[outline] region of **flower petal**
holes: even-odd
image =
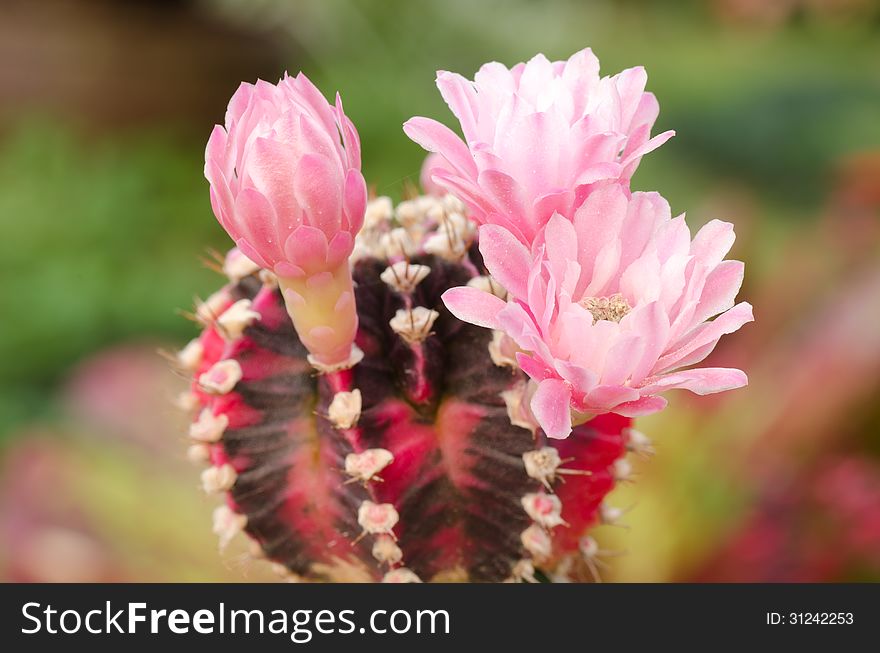
[[[670,389],[686,389],[698,395],[705,395],[745,387],[748,383],[748,379],[745,373],[739,369],[729,368],[698,368],[700,369],[687,370],[660,376],[642,387],[640,391],[650,394],[661,392]]]
[[[531,401],[531,410],[537,421],[548,437],[558,439],[564,439],[571,433],[572,425],[570,406],[571,396],[571,390],[567,383],[558,379],[550,379],[541,381]]]
[[[477,176],[477,170],[471,154],[464,142],[450,128],[435,120],[423,117],[413,117],[404,124],[403,129],[408,137],[430,152],[440,153],[461,175],[472,178]]]
[[[497,318],[498,312],[504,308],[506,303],[494,295],[485,292],[472,287],[463,286],[449,289],[441,295],[443,302],[454,316],[463,321],[479,326],[489,328],[498,328]]]
[[[517,298],[527,298],[527,285],[531,263],[531,257],[525,246],[506,230],[494,225],[483,225],[479,231],[479,248],[484,260],[485,266],[496,280],[513,296]]]

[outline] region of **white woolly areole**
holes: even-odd
[[[599,552],[599,546],[595,539],[588,535],[584,535],[579,541],[579,550],[584,557],[590,559],[595,558]]]
[[[535,576],[535,571],[533,563],[530,560],[524,559],[518,561],[513,567],[511,571],[512,575],[511,580],[513,582],[521,582],[519,581],[534,583],[538,582]]]
[[[398,227],[393,229],[389,232],[382,235],[379,240],[380,249],[386,258],[409,257],[414,256],[418,251],[418,243],[413,239],[408,230],[402,227]]]
[[[612,464],[612,474],[615,480],[620,481],[626,481],[631,479],[632,475],[632,464],[625,458],[619,458]]]
[[[355,390],[339,392],[335,394],[328,408],[328,417],[331,423],[338,429],[347,429],[353,427],[357,422],[360,416],[362,407],[362,397],[359,389],[353,389]]]
[[[242,372],[239,362],[233,359],[227,359],[216,362],[208,371],[199,376],[199,385],[207,392],[213,394],[225,394],[231,391],[242,378]]]
[[[213,517],[213,533],[218,536],[220,549],[225,549],[231,541],[238,533],[242,532],[247,524],[247,517],[236,513],[230,509],[227,505],[221,505],[214,510]]]
[[[524,381],[520,381],[511,388],[501,393],[500,394],[505,403],[508,417],[512,425],[527,429],[534,434],[538,427],[537,422],[531,412],[529,405],[529,385]]]
[[[381,563],[385,563],[393,565],[399,563],[402,559],[403,555],[402,551],[393,538],[387,535],[379,535],[376,538],[372,548],[372,554],[375,559]]]
[[[364,352],[353,343],[351,347],[351,352],[347,360],[331,365],[323,364],[310,354],[306,357],[312,367],[322,374],[326,374],[351,368],[360,363],[364,356]]]
[[[231,282],[238,283],[244,278],[256,273],[260,270],[260,266],[236,249],[232,249],[226,256],[222,268],[223,273],[228,277]]]
[[[358,510],[358,522],[365,532],[369,534],[391,534],[392,530],[399,520],[399,516],[397,511],[392,504],[388,503],[378,504],[368,500],[363,501]]]
[[[237,474],[233,467],[227,463],[217,467],[212,466],[204,470],[201,474],[201,479],[203,490],[209,494],[215,494],[227,491],[233,487],[237,478]]]
[[[221,314],[217,320],[217,324],[221,333],[229,339],[234,340],[240,337],[245,329],[256,321],[260,319],[261,315],[252,309],[252,302],[248,299],[242,299],[232,304],[229,308]]]
[[[406,568],[401,567],[401,568],[394,569],[385,574],[382,580],[383,583],[421,583],[422,581],[414,572]]]
[[[566,523],[561,516],[562,505],[560,500],[557,495],[542,493],[529,493],[524,496],[521,501],[524,509],[531,519],[544,528],[552,528]]]
[[[548,488],[555,478],[557,470],[561,464],[561,459],[557,450],[552,447],[544,447],[540,449],[526,452],[522,456],[527,474],[532,478],[538,480]]]
[[[211,324],[219,315],[230,298],[225,288],[214,293],[206,300],[202,302],[197,302],[196,312],[196,316],[203,324]]]
[[[189,428],[189,436],[194,440],[205,443],[215,443],[220,440],[229,423],[228,417],[224,414],[214,415],[212,409],[208,408],[204,408],[200,413],[196,421],[191,424]]]
[[[492,335],[492,339],[487,347],[492,361],[496,366],[503,367],[509,367],[515,369],[519,367],[514,354],[519,350],[512,338],[502,332],[497,330],[493,330]]]
[[[412,292],[418,284],[426,278],[431,270],[428,266],[417,264],[413,264],[408,261],[398,261],[384,270],[380,275],[381,280],[397,292],[408,294]]]
[[[392,218],[394,213],[393,203],[390,197],[384,196],[380,196],[367,203],[364,219],[363,228],[370,230],[378,228],[389,222]]]
[[[200,443],[196,443],[189,446],[186,454],[188,460],[194,464],[206,464],[210,459],[210,447],[206,444]]]
[[[185,412],[190,412],[197,408],[199,404],[198,398],[194,393],[189,390],[185,390],[178,394],[173,401],[174,405],[179,409]]]
[[[178,352],[176,358],[178,363],[182,368],[191,372],[195,371],[199,366],[202,360],[204,352],[204,347],[199,339],[194,339],[188,343],[185,347]]]
[[[379,473],[389,465],[393,460],[393,455],[389,450],[380,448],[374,448],[365,450],[359,453],[351,453],[346,456],[345,461],[345,473],[358,480],[366,482],[375,479]]]
[[[391,329],[409,343],[414,344],[425,340],[430,334],[431,329],[435,321],[439,316],[438,311],[419,306],[411,309],[398,309],[393,317],[389,322]]]
[[[599,514],[601,523],[608,525],[618,525],[625,512],[623,509],[603,503],[600,507]]]
[[[633,452],[643,457],[649,457],[655,453],[651,440],[643,433],[633,428],[626,428],[621,432],[625,439],[628,450]]]
[[[428,237],[423,246],[426,253],[435,255],[446,260],[453,262],[460,261],[466,253],[467,249],[466,243],[459,238],[446,232],[442,226],[437,232]]]
[[[466,285],[476,289],[493,295],[503,300],[506,300],[508,293],[498,281],[487,275],[482,275],[471,278]]]
[[[537,560],[542,560],[550,557],[552,550],[552,541],[547,531],[536,524],[533,524],[521,533],[521,541],[525,549]]]

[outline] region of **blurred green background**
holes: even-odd
[[[229,246],[212,215],[202,174],[204,143],[238,82],[303,70],[328,96],[339,89],[362,138],[365,175],[374,192],[399,197],[406,183],[417,183],[423,153],[399,128],[412,114],[452,121],[432,83],[437,68],[471,75],[483,61],[516,63],[540,51],[555,60],[591,45],[608,74],[643,64],[662,106],[656,132],[673,127],[679,135],[643,161],[633,186],[663,192],[677,212],[687,210],[692,228],[716,216],[737,223],[736,257],[748,262],[743,296],[755,305],[757,322],[723,342],[711,363],[743,367],[752,377],[749,389],[711,398],[674,397],[669,410],[638,425],[655,440],[658,453],[611,501],[629,510],[626,531],[597,530],[603,548],[626,554],[608,557],[610,580],[880,580],[880,4],[871,0],[560,1],[174,0],[0,0],[0,580],[222,580],[272,577],[237,551],[219,557],[210,530],[210,506],[197,489],[197,473],[183,462],[185,420],[169,404],[183,382],[167,370],[155,349],[179,346],[194,335],[194,327],[178,314],[221,283],[200,261],[208,249]]]

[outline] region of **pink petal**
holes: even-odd
[[[731,260],[720,263],[707,277],[693,319],[693,323],[700,323],[733,307],[736,296],[741,286],[744,275],[744,262]]]
[[[577,236],[571,222],[556,212],[550,219],[546,226],[544,233],[544,241],[546,248],[547,257],[550,263],[551,267],[559,282],[561,282],[568,262],[576,260],[577,256]]]
[[[250,149],[244,169],[240,171],[243,183],[250,182],[272,205],[280,221],[287,227],[297,225],[301,220],[301,210],[294,193],[293,181],[296,164],[291,152],[284,144],[265,138],[258,137],[254,141]]]
[[[572,425],[570,408],[571,390],[567,383],[558,379],[546,379],[541,381],[531,401],[531,410],[537,421],[548,437],[558,439],[564,439],[571,433]]]
[[[304,73],[300,72],[295,78],[288,78],[288,82],[297,92],[297,99],[305,104],[312,115],[319,119],[328,134],[335,134],[337,129],[334,112],[324,96],[318,88],[308,79]]]
[[[461,174],[468,177],[476,177],[477,170],[470,152],[464,142],[451,130],[443,124],[431,119],[422,117],[413,117],[404,124],[403,129],[408,137],[429,151],[439,153]]]
[[[630,333],[636,334],[642,341],[643,347],[641,358],[631,372],[630,377],[632,383],[638,384],[648,375],[655,366],[659,357],[667,346],[670,325],[668,317],[660,302],[654,302],[635,309],[621,320],[621,327]]]
[[[515,355],[518,364],[525,374],[535,381],[541,381],[549,377],[553,376],[552,370],[541,361],[534,357],[518,351]]]
[[[361,153],[359,136],[352,122],[344,113],[341,96],[337,92],[335,109],[336,115],[336,119],[342,138],[343,145],[347,158],[348,166],[360,170],[361,166]]]
[[[477,134],[478,104],[476,99],[472,82],[457,74],[444,71],[438,71],[436,80],[436,84],[443,98],[461,124],[463,132],[466,138],[471,139]]]
[[[597,255],[601,248],[618,237],[620,226],[627,210],[627,198],[622,188],[615,184],[610,184],[596,189],[576,211],[573,222],[576,230],[579,250],[578,260],[584,270],[592,273],[594,268]],[[590,277],[584,277],[575,294],[582,294],[591,280]]]
[[[263,268],[271,269],[272,266],[261,256],[259,252],[250,245],[246,240],[242,238],[236,241],[236,245],[242,254],[244,255],[256,264]]]
[[[528,243],[534,238],[536,227],[529,214],[530,205],[523,200],[523,190],[513,177],[498,170],[484,170],[478,175],[477,186],[485,197],[491,202],[493,207],[517,227],[518,231],[526,235]]]
[[[229,176],[229,171],[224,167],[226,166],[228,137],[226,130],[221,125],[215,125],[210,136],[206,147],[205,160],[214,162],[224,173],[224,175]]]
[[[727,368],[701,368],[664,375],[646,384],[640,391],[648,394],[652,394],[675,388],[688,390],[698,395],[705,395],[739,388],[748,385],[748,379],[745,373],[739,369]]]
[[[691,247],[691,253],[710,270],[719,264],[731,248],[735,240],[734,226],[730,223],[718,220],[711,220],[698,231],[693,240]]]
[[[621,109],[619,130],[628,131],[633,117],[638,108],[647,83],[647,74],[643,66],[638,66],[622,71],[613,77],[620,101]]]
[[[667,400],[659,396],[644,396],[639,399],[634,401],[619,405],[614,408],[613,412],[622,416],[635,418],[652,414],[658,412],[667,406]]]
[[[341,226],[343,181],[340,169],[329,158],[316,154],[307,154],[302,157],[296,170],[293,180],[296,197],[311,226],[318,228],[329,236],[337,231]]]
[[[328,242],[325,233],[318,228],[308,225],[301,225],[289,236],[284,244],[284,251],[288,261],[303,269],[309,275],[326,270],[327,266]]]
[[[359,169],[352,168],[348,170],[344,184],[344,198],[343,202],[345,219],[348,223],[347,230],[353,234],[356,234],[362,226],[366,208],[367,200],[367,190],[365,181]]]
[[[522,298],[527,297],[527,284],[531,263],[531,258],[526,247],[506,230],[494,225],[483,225],[479,231],[479,249],[483,256],[486,267],[495,279],[510,293],[515,297]]]
[[[333,268],[342,264],[351,255],[354,245],[354,238],[352,234],[346,231],[338,231],[331,239],[328,245],[326,258],[328,267]]]
[[[652,138],[629,154],[626,157],[620,164],[626,168],[623,177],[628,178],[632,173],[632,169],[644,155],[649,153],[658,148],[674,136],[676,132],[673,130],[669,130]]]
[[[212,207],[219,222],[229,231],[229,225],[233,224],[234,210],[234,198],[229,186],[228,181],[217,162],[213,159],[206,160],[205,171],[205,176],[210,184],[210,189],[212,196]]]
[[[443,302],[454,316],[463,321],[483,327],[490,328],[498,328],[497,321],[498,312],[505,307],[506,303],[494,295],[468,286],[452,288],[443,293],[442,298]]]
[[[606,411],[615,409],[616,406],[623,404],[631,403],[639,398],[639,392],[632,388],[620,385],[599,385],[592,390],[584,401],[585,406],[589,409],[599,409],[599,411]]]
[[[570,383],[574,391],[579,394],[587,394],[595,387],[598,379],[596,373],[584,367],[564,361],[559,360],[555,362],[555,367],[562,378]]]
[[[621,257],[621,265],[624,269],[637,258],[643,254],[652,236],[659,226],[671,218],[671,212],[668,202],[656,192],[637,192],[632,195],[626,211],[626,215],[620,229],[627,236],[622,239],[623,249]]]
[[[278,236],[278,218],[273,207],[261,193],[251,188],[244,188],[238,194],[235,201],[235,222],[242,238],[255,250],[259,252],[264,260],[273,263],[283,258],[282,245]]]
[[[722,335],[733,333],[745,324],[754,320],[752,306],[748,303],[742,302],[719,316],[714,320],[694,329],[690,336],[685,336],[686,342],[681,347],[659,359],[653,371],[658,374],[686,364],[694,364],[709,354]],[[702,357],[695,361],[691,354],[699,351]]]
[[[445,194],[444,189],[433,180],[433,176],[436,170],[441,169],[445,160],[440,154],[432,152],[428,154],[423,162],[419,180],[422,191],[426,194],[439,197]]]
[[[571,215],[571,208],[573,204],[575,195],[573,191],[569,190],[565,190],[547,194],[534,201],[533,212],[539,226],[543,226],[555,212],[563,215]]]
[[[621,385],[627,381],[638,365],[644,358],[646,339],[630,333],[622,335],[609,351],[607,355],[600,382],[604,385]]]
[[[533,319],[518,302],[508,302],[504,309],[498,313],[497,318],[500,329],[515,341],[521,349],[532,352],[538,357],[545,361],[551,361],[553,358],[546,343],[543,342]]]

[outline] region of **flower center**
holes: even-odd
[[[578,303],[592,314],[595,323],[600,320],[605,320],[614,322],[618,322],[631,311],[631,308],[623,296],[619,292],[606,297],[586,297]]]

